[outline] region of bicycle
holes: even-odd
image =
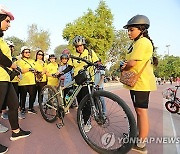
[[[132,147],[134,143],[130,142],[130,138],[135,138],[137,134],[136,133],[136,124],[135,119],[132,112],[126,103],[118,96],[110,92],[102,90],[96,90],[92,85],[91,77],[87,70],[91,66],[97,67],[97,64],[86,60],[82,58],[71,56],[72,59],[74,59],[85,62],[88,65],[85,65],[83,70],[80,70],[74,78],[74,80],[64,87],[60,86],[57,88],[47,85],[42,89],[39,103],[42,116],[47,122],[54,122],[58,116],[61,120],[61,123],[57,124],[58,129],[64,127],[64,120],[65,112],[69,110],[69,108],[78,94],[82,87],[85,85],[88,87],[89,94],[85,96],[78,106],[77,115],[77,121],[78,127],[83,138],[90,147],[99,153],[113,153],[124,154],[128,152]],[[63,90],[64,89],[71,86],[76,83],[77,85],[69,99],[66,103],[64,103]],[[89,105],[90,113],[87,118],[83,113],[83,109],[85,105]],[[89,122],[91,127],[89,131],[85,131],[84,127]],[[104,101],[106,106],[106,111],[104,114],[103,111],[102,97]],[[87,122],[85,125],[85,118],[89,120]]]
[[[164,91],[163,92],[163,98],[168,99],[168,100],[165,104],[166,109],[170,112],[173,113],[177,113],[179,112],[180,104],[180,98],[177,97],[177,92],[179,87],[180,87],[179,85],[174,87],[176,87],[176,89],[170,88],[169,88]]]

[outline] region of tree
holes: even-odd
[[[165,77],[167,79],[170,77],[179,77],[180,75],[180,59],[179,57],[171,56],[165,55],[167,56],[165,56],[161,58],[159,58],[159,64],[155,71],[156,76],[159,77]]]
[[[26,42],[27,45],[31,47],[33,51],[40,49],[44,51],[45,52],[47,52],[50,46],[50,37],[49,39],[50,35],[49,32],[41,29],[39,30],[36,24],[32,24],[31,26],[28,26],[28,38]]]
[[[60,56],[63,50],[67,48],[67,45],[60,45],[56,47],[54,51],[54,52],[57,57],[61,57]]]
[[[109,69],[110,74],[115,76],[119,74],[119,72],[117,71],[119,68],[120,59],[121,61],[125,60],[126,53],[128,52],[128,49],[130,45],[132,42],[128,37],[127,32],[124,30],[118,30],[120,31],[115,31],[115,37],[111,48],[108,53],[108,54],[112,56],[108,56],[107,62],[111,65],[110,70]]]
[[[72,41],[75,36],[77,35],[81,35],[85,37],[89,48],[94,50],[99,56],[102,60],[103,62],[106,58],[109,50],[110,49],[113,42],[114,36],[114,29],[112,25],[113,21],[113,16],[110,10],[106,5],[104,1],[100,1],[98,8],[97,8],[94,13],[92,10],[88,9],[88,11],[84,16],[80,17],[72,23],[68,23],[63,31],[63,38],[69,42],[69,49],[73,49],[72,45]]]
[[[109,55],[112,55],[108,57],[107,62],[112,62],[110,63],[114,64],[120,61],[120,60],[124,60],[125,58],[125,56],[128,51],[129,45],[130,47],[131,42],[128,37],[127,34],[127,32],[123,30],[118,30],[120,31],[115,31],[115,36],[111,49],[109,51]]]

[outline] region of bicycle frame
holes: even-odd
[[[63,106],[65,112],[68,110],[71,105],[78,94],[82,88],[84,86],[81,85],[77,86],[74,91],[72,95],[71,95],[69,100],[68,101],[67,103],[66,101],[66,106],[63,104],[65,104],[64,101],[64,97],[63,90],[74,85],[75,84],[75,80],[74,80],[70,82],[65,86],[63,87],[60,86],[58,92],[59,95],[60,93],[61,104],[58,105]]]
[[[69,110],[69,109],[71,105],[82,88],[84,86],[82,85],[75,86],[77,87],[75,88],[73,93],[70,97],[68,101],[67,103],[66,101],[66,106],[63,104],[65,104],[64,101],[64,95],[63,90],[67,88],[75,85],[75,78],[73,81],[69,82],[66,86],[62,87],[63,86],[58,86],[58,92],[53,96],[57,96],[56,95],[60,96],[60,100],[61,100],[60,104],[57,104],[62,107],[63,107],[65,113],[66,112]],[[88,87],[88,91],[91,96],[92,94],[92,92],[90,86],[90,79],[91,79],[89,74],[87,70],[86,72],[88,79],[85,83],[84,85]],[[91,98],[91,101],[94,105],[92,97],[89,98]],[[86,69],[86,66],[85,67]]]

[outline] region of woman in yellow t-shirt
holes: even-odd
[[[12,58],[10,49],[7,44],[3,39],[4,31],[7,31],[10,26],[11,20],[14,20],[14,16],[12,14],[5,6],[1,5],[0,6],[0,60],[1,58],[0,63],[1,63],[0,68],[0,73],[1,71],[0,78],[0,111],[3,104],[4,103],[6,103],[9,109],[8,114],[8,119],[11,127],[12,133],[11,131],[12,135],[10,138],[10,140],[17,140],[28,136],[32,133],[30,131],[26,131],[22,130],[19,126],[18,117],[18,107],[19,105],[17,96],[13,86],[11,82],[10,81],[10,77],[8,73],[5,68],[5,66],[8,70],[8,68],[15,69],[17,68],[17,65],[13,63],[12,62]],[[0,145],[0,153],[6,153],[8,150],[9,149],[5,146],[1,144]],[[8,129],[6,128],[1,125],[2,132],[6,132]]]
[[[23,46],[21,49],[22,58],[21,59],[17,61],[17,65],[21,68],[22,72],[22,78],[19,82],[18,84],[20,87],[20,102],[21,114],[25,114],[26,113],[25,104],[26,100],[27,92],[29,93],[29,106],[28,113],[36,114],[37,113],[34,109],[34,104],[36,96],[35,94],[36,90],[35,84],[35,74],[34,76],[35,70],[35,64],[34,60],[30,58],[30,53],[31,55],[30,48],[26,46]]]
[[[148,109],[149,97],[150,91],[152,91],[156,90],[156,84],[155,77],[153,71],[153,66],[151,61],[153,53],[154,47],[153,43],[148,34],[148,29],[150,25],[150,21],[149,20],[146,16],[142,15],[136,15],[128,21],[124,28],[129,30],[128,31],[128,35],[130,39],[134,41],[132,45],[130,47],[126,57],[127,62],[122,66],[122,70],[131,70],[137,73],[140,72],[140,71],[145,64],[147,62],[146,66],[134,87],[130,87],[126,86],[125,87],[130,90],[131,99],[132,99],[137,116],[137,125],[139,132],[138,138],[139,137],[143,142],[148,136],[149,128],[148,113]],[[147,152],[147,151],[145,143],[141,142],[142,143],[137,143],[133,148],[134,150],[139,151]],[[157,64],[154,63],[156,66]]]
[[[47,85],[56,86],[57,88],[58,84],[58,79],[56,75],[58,72],[58,65],[56,61],[56,58],[54,54],[53,54],[49,55],[49,57],[48,61],[49,61],[51,62],[47,65],[46,74],[48,78],[47,79]]]
[[[15,76],[13,80],[11,81],[14,88],[16,92],[18,98],[19,100],[19,88],[18,83],[20,80],[20,76],[18,75],[19,76]],[[4,103],[2,107],[2,111],[1,118],[4,119],[8,119],[8,112],[6,103]],[[7,40],[7,43],[11,51],[11,55],[15,54],[14,53],[14,43],[11,41]],[[18,114],[18,118],[20,119],[24,119],[25,118],[21,113],[20,111]],[[13,57],[12,58],[12,63],[13,61],[16,65],[17,59],[18,58]]]
[[[38,91],[38,100],[39,102],[40,93],[41,89],[47,84],[46,73],[46,67],[47,65],[44,60],[44,52],[42,50],[38,50],[36,54],[35,64],[36,76],[36,95]]]

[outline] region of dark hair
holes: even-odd
[[[50,54],[48,60],[49,62],[51,58],[53,58],[57,59],[55,55],[56,54]]]
[[[25,50],[29,50],[29,51],[31,54],[30,49],[26,49],[24,50],[23,50],[21,54],[23,59],[24,57],[24,52]]]
[[[40,51],[41,53],[42,51],[43,55],[42,61],[46,62],[44,60],[44,52],[42,50],[38,50],[36,54],[35,62],[36,60],[37,62],[37,55],[38,55]]]
[[[6,19],[7,15],[5,14],[0,14],[0,36],[1,38],[4,34],[1,28],[1,22]]]
[[[134,25],[133,27],[139,28],[138,29],[142,32],[133,40],[136,41],[142,36],[140,35],[142,35],[151,41],[153,48],[153,53],[155,51],[155,47],[153,42],[148,33],[147,27],[144,25]],[[158,61],[157,57],[153,56],[153,60],[152,58],[153,62],[152,62],[154,66],[157,66],[158,65]],[[130,46],[129,49],[131,48]]]

